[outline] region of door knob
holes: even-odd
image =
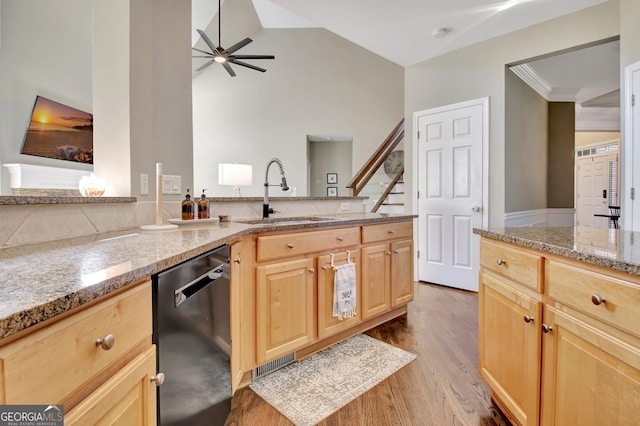
[[[472,207],[472,211],[475,212],[479,212],[481,209],[482,208],[478,205],[473,205]]]

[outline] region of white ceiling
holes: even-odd
[[[603,0],[396,0],[392,2],[387,0],[230,0],[238,2],[252,2],[262,28],[292,28],[323,27],[360,46],[402,66],[409,66],[448,52],[607,1]],[[526,71],[533,74],[549,100],[573,100],[585,106],[589,100],[595,106],[608,106],[616,98],[619,87],[619,44],[616,42],[533,61],[525,65]],[[214,0],[192,0],[193,28],[206,28],[217,13],[218,2]],[[446,29],[446,35],[441,38],[433,37],[433,30]],[[198,39],[194,29],[194,45]]]

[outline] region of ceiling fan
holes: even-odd
[[[234,64],[256,70],[264,73],[266,69],[258,67],[240,60],[255,59],[275,59],[274,55],[235,55],[232,54],[253,41],[248,37],[225,50],[221,45],[220,38],[221,30],[221,10],[220,5],[221,1],[219,0],[218,19],[219,23],[218,28],[218,46],[216,47],[203,30],[197,29],[196,30],[211,50],[210,52],[195,48],[191,48],[196,51],[205,54],[203,55],[192,56],[195,58],[206,58],[211,60],[196,69],[196,71],[200,71],[206,68],[215,62],[220,63],[232,77],[237,76],[229,64]]]

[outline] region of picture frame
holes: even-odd
[[[336,173],[327,173],[327,184],[337,184],[338,182],[338,174]]]
[[[338,195],[338,188],[336,187],[327,187],[327,196],[330,197],[337,197]]]

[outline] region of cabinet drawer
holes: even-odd
[[[390,240],[391,239],[412,237],[413,233],[413,222],[409,221],[404,222],[394,222],[372,225],[366,225],[362,227],[362,240],[363,244],[374,242]]]
[[[548,295],[556,301],[624,330],[640,336],[640,293],[640,285],[625,280],[620,278],[603,274],[595,271],[585,270],[583,265],[577,266],[549,260],[547,266],[547,285]]]
[[[360,244],[360,227],[352,227],[350,228],[341,228],[318,231],[311,231],[272,235],[259,236],[257,240],[257,261],[261,261],[293,256],[322,251],[345,248]]]
[[[149,282],[99,303],[0,348],[1,381],[0,404],[53,404],[64,403],[67,398],[107,367],[146,339],[151,343],[152,325],[151,287]],[[108,335],[114,336],[114,344],[108,351],[95,341]]]
[[[505,244],[485,239],[481,239],[480,260],[482,267],[491,270],[525,286],[542,293],[543,265],[544,265],[543,258],[539,255],[521,250]]]

